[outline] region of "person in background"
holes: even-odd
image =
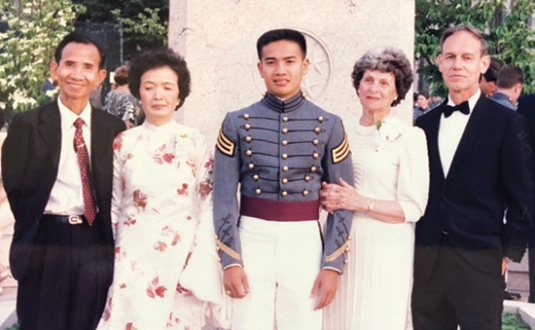
[[[88,37],[72,32],[61,40],[55,51],[55,61],[51,63],[51,70],[60,90],[59,97],[50,103],[14,116],[2,149],[2,179],[15,220],[13,239],[10,252],[10,264],[13,277],[18,281],[17,302],[17,314],[21,330],[94,330],[104,309],[108,287],[112,281],[114,247],[110,214],[112,187],[113,153],[112,146],[115,136],[126,128],[122,121],[90,105],[88,96],[106,77],[105,54],[98,44]]]
[[[429,109],[433,109],[437,107],[443,103],[444,101],[444,99],[437,95],[431,95],[430,100]]]
[[[116,69],[114,77],[115,82],[114,87],[106,96],[104,110],[124,121],[128,128],[134,127],[140,125],[144,116],[141,103],[131,94],[128,84],[129,78],[129,66],[124,65]]]
[[[417,106],[414,110],[413,115],[413,122],[415,122],[418,117],[424,114],[430,110],[429,103],[430,105],[430,100],[429,93],[425,91],[424,91],[417,93]]]
[[[490,98],[492,100],[500,104],[513,110],[517,110],[517,102],[522,92],[524,81],[525,80],[523,71],[519,67],[511,65],[504,65],[498,74],[497,85],[497,89]]]
[[[498,74],[500,70],[504,64],[502,61],[495,57],[491,57],[490,64],[488,68],[485,73],[480,76],[479,86],[484,95],[490,98],[497,89],[497,85],[496,83],[498,78]]]
[[[352,152],[352,158],[356,185],[349,185],[343,181],[339,184],[323,184],[320,194],[322,206],[329,212],[339,209],[346,209],[354,212],[349,248],[351,252],[334,301],[325,310],[324,329],[353,330],[385,329],[394,330],[405,330],[411,283],[414,248],[414,225],[424,213],[428,195],[429,173],[425,135],[422,130],[405,123],[397,116],[392,108],[403,100],[413,81],[413,73],[409,60],[401,50],[391,47],[380,47],[368,51],[355,63],[352,75],[353,84],[363,110],[360,118],[354,118],[344,122]]]
[[[525,118],[484,96],[479,87],[479,76],[487,71],[490,61],[487,51],[487,43],[482,32],[474,27],[461,25],[448,28],[439,39],[441,52],[437,59],[438,66],[448,91],[448,101],[417,120],[416,125],[425,131],[427,139],[430,173],[429,199],[425,213],[416,226],[416,239],[412,301],[413,326],[415,330],[444,329],[473,329],[500,330],[505,286],[504,275],[509,262],[520,262],[528,241],[529,228],[533,215],[533,155],[529,141]]]

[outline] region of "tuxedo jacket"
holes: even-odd
[[[533,162],[527,127],[525,119],[516,112],[488,99],[482,94],[475,106],[454,155],[449,171],[445,177],[441,162],[438,143],[438,134],[442,115],[446,102],[434,110],[420,117],[416,124],[423,129],[427,138],[430,169],[430,180],[429,199],[425,214],[417,224],[416,229],[415,271],[414,275],[416,280],[427,280],[432,272],[440,246],[449,246],[457,249],[464,258],[481,272],[500,271],[501,259],[506,256],[518,262],[522,258],[528,238],[529,226],[533,213],[532,208],[532,174]],[[504,213],[507,219],[504,224]]]
[[[62,141],[60,114],[57,99],[49,104],[15,115],[9,128],[8,135],[2,147],[2,175],[10,206],[15,219],[14,232],[10,253],[10,264],[13,276],[18,280],[22,279],[26,272],[34,247],[34,243],[42,216],[58,174],[58,167],[60,156],[61,143],[74,143],[70,141]],[[110,277],[113,270],[113,240],[110,211],[113,168],[113,140],[118,133],[126,128],[123,122],[99,109],[91,108],[91,163],[92,183],[99,212],[98,223],[92,224],[102,228],[97,244],[102,245],[102,269],[105,269],[106,277]]]

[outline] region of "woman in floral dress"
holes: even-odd
[[[414,225],[424,213],[428,195],[429,175],[426,139],[422,130],[406,124],[391,111],[405,96],[413,82],[411,64],[401,50],[390,47],[371,49],[355,63],[352,75],[354,85],[362,106],[362,116],[344,122],[351,148],[355,179],[354,188],[341,180],[340,185],[325,183],[320,195],[324,208],[328,211],[340,208],[354,211],[348,262],[340,280],[338,291],[334,300],[325,310],[324,330],[405,330],[411,284],[414,247]]]
[[[146,113],[146,121],[140,126],[121,133],[114,142],[114,178],[112,208],[112,217],[116,242],[114,279],[109,291],[107,303],[98,329],[134,329],[141,330],[164,329],[200,329],[203,323],[202,304],[198,299],[179,285],[180,278],[194,244],[195,235],[200,222],[207,221],[211,224],[212,155],[202,134],[196,129],[179,124],[173,120],[173,112],[182,105],[190,90],[190,76],[185,61],[170,49],[160,49],[143,53],[131,63],[129,89],[141,101]]]

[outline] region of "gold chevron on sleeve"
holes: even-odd
[[[238,260],[241,260],[241,255],[226,245],[222,243],[219,239],[216,239],[216,243],[220,250],[222,251],[231,257]]]
[[[349,251],[349,242],[350,238],[349,237],[343,245],[338,248],[335,252],[328,256],[326,256],[325,260],[326,262],[330,262],[334,261],[344,253]]]
[[[344,138],[342,142],[336,147],[331,150],[333,165],[342,161],[349,155],[350,151],[349,144],[347,136],[348,135],[344,133]]]
[[[218,137],[216,144],[216,145],[220,152],[227,156],[232,157],[234,156],[234,151],[235,143],[225,136],[223,132],[223,128],[221,128]]]

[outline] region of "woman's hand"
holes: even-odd
[[[341,177],[339,180],[339,185],[335,184],[331,184],[324,182],[322,184],[322,188],[319,193],[320,195],[320,201],[322,206],[327,212],[331,213],[336,210],[341,209],[356,211],[364,211],[368,210],[371,200],[368,198],[362,196],[356,191],[354,187],[345,182]]]

